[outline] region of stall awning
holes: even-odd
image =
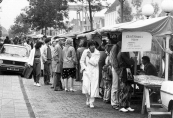
[[[173,32],[173,17],[169,16],[164,16],[166,17],[150,18],[152,19],[139,20],[133,23],[126,25],[127,26],[122,26],[120,27],[122,31],[141,31],[148,32],[155,36],[161,36],[167,34],[172,34]]]
[[[103,27],[103,28],[95,30],[97,31],[97,32],[101,34],[101,33],[106,32],[112,32],[117,31],[117,30],[120,26],[124,26],[134,22],[136,21],[131,21],[133,22],[128,22],[124,23],[116,24],[112,26]]]
[[[165,17],[160,17],[147,19],[134,21],[125,23],[118,24],[114,26],[108,28],[104,27],[96,31],[99,31],[97,32],[108,31],[135,31],[148,32],[155,36],[159,36],[167,34],[172,34],[173,32],[173,17],[171,16],[163,16]]]

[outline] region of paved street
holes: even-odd
[[[75,88],[77,91],[73,93],[69,92],[59,91],[54,91],[50,89],[50,86],[47,86],[43,85],[43,81],[41,81],[43,86],[39,88],[40,87],[37,87],[33,86],[33,80],[29,80],[23,79],[25,88],[34,111],[36,117],[41,118],[145,118],[147,117],[146,113],[145,115],[141,115],[140,112],[140,108],[141,108],[140,104],[132,106],[136,108],[136,111],[133,113],[122,113],[118,111],[112,109],[110,104],[107,104],[103,103],[101,99],[97,99],[95,104],[96,108],[92,109],[88,108],[85,104],[85,97],[81,92],[81,83],[79,82],[75,82]],[[162,118],[164,117],[159,117]]]
[[[147,118],[147,114],[143,115],[140,114],[140,108],[141,108],[140,104],[134,105],[131,106],[137,110],[133,113],[122,113],[118,111],[112,109],[110,104],[107,104],[103,103],[101,99],[97,99],[95,105],[96,107],[93,109],[88,108],[85,104],[85,97],[81,92],[81,83],[79,82],[75,82],[75,88],[77,91],[73,93],[69,92],[59,91],[54,91],[48,86],[43,85],[43,79],[41,79],[41,82],[42,86],[40,87],[33,86],[33,80],[21,78],[19,78],[16,76],[0,76],[0,94],[1,102],[0,100],[1,108],[1,112],[0,118]],[[155,116],[151,118],[170,118],[167,116],[168,117],[159,116],[161,117]]]

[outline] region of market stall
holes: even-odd
[[[122,51],[126,52],[132,51],[130,52],[136,51],[134,52],[143,51],[150,51],[151,49],[151,41],[152,37],[162,37],[164,41],[165,38],[166,46],[166,51],[168,48],[169,50],[169,42],[173,33],[173,17],[171,16],[163,16],[165,17],[161,17],[149,19],[139,20],[137,21],[120,24],[113,27],[108,28],[104,28],[97,30],[99,33],[106,32],[106,31],[109,32],[121,31],[123,36],[122,41]],[[161,82],[159,85],[156,81],[156,84],[154,85],[150,83],[152,80],[153,79],[149,79],[149,81],[145,81],[148,83],[143,83],[137,82],[135,83],[140,84],[144,86],[143,98],[142,113],[144,113],[144,107],[146,102],[147,108],[149,115],[156,114],[157,114],[157,112],[156,111],[152,111],[152,108],[150,108],[149,93],[149,89],[157,88],[160,89],[161,85],[162,81],[164,79],[155,77],[154,76],[155,80],[156,78]],[[169,58],[169,54],[166,53],[165,66],[165,78],[164,80],[168,81],[168,72]],[[169,113],[165,110],[164,112],[158,112],[159,115],[160,114],[170,114],[170,111]],[[164,50],[165,50],[161,45],[158,46]],[[146,35],[143,34],[146,33]],[[148,35],[147,37],[145,36]]]

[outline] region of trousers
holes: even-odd
[[[44,64],[44,84],[46,84],[50,83],[50,78],[51,74],[50,70],[51,62],[50,64],[47,60]]]
[[[89,100],[89,103],[92,104],[94,103],[95,99],[94,97],[90,97],[89,93],[88,95],[87,93],[86,96],[87,100]]]
[[[53,84],[54,90],[59,89],[63,89],[61,79],[61,73],[54,72],[54,80]]]
[[[118,94],[119,90],[119,78],[117,73],[113,67],[112,68],[112,84],[111,97],[111,104],[112,106],[117,105],[119,105],[119,98]]]
[[[41,62],[37,62],[37,64],[34,60],[33,69],[33,75],[34,81],[35,83],[39,83],[39,81],[41,73]]]

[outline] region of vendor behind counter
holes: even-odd
[[[149,75],[158,76],[156,67],[150,62],[150,58],[147,56],[143,56],[142,58],[142,62],[144,66],[144,71],[139,74],[142,74]]]

